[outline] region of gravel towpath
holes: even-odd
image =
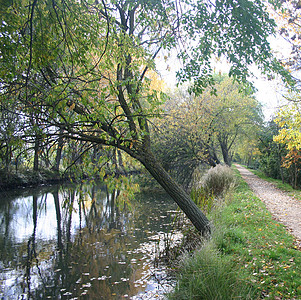
[[[236,164],[236,166],[240,173],[243,178],[254,192],[265,204],[267,208],[278,221],[285,225],[288,230],[293,234],[300,243],[301,240],[301,202],[290,196],[285,192],[278,189],[273,184],[261,179],[245,168],[241,166]]]

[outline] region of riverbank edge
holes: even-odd
[[[299,278],[301,262],[301,253],[293,236],[288,233],[284,226],[275,221],[262,203],[249,188],[235,167],[232,167],[238,179],[238,186],[225,197],[224,204],[213,212],[209,216],[215,227],[212,237],[190,254],[186,253],[178,264],[180,266],[177,271],[177,284],[173,293],[168,295],[168,299],[232,299],[236,297],[240,299],[261,299],[267,297],[274,299],[301,299],[301,279]]]
[[[60,184],[73,182],[80,182],[83,180],[102,180],[98,175],[89,176],[85,174],[78,176],[75,174],[62,174],[57,171],[46,169],[38,171],[28,170],[24,172],[20,172],[16,173],[14,172],[6,173],[2,170],[0,170],[0,191],[9,191],[13,190],[17,188],[25,188],[38,187],[43,185],[47,185]],[[135,174],[141,174],[141,170],[131,170],[124,174],[118,174],[120,175],[129,176]],[[112,176],[112,174],[106,174],[104,178],[108,176]]]
[[[27,188],[36,187],[44,185],[50,185],[62,183],[73,182],[71,181],[77,182],[76,181],[84,179],[83,177],[79,179],[74,176],[63,176],[59,173],[57,171],[47,170],[34,171],[28,170],[25,172],[20,172],[16,173],[14,172],[6,173],[2,170],[0,173],[0,191],[9,191],[13,190],[17,188]]]

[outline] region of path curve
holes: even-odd
[[[237,164],[235,164],[242,177],[247,183],[254,192],[265,204],[267,208],[278,221],[285,225],[288,230],[296,237],[298,241],[301,241],[301,202],[288,195],[287,193],[275,187],[275,185],[264,180],[255,175],[251,172],[245,168]]]

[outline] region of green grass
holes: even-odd
[[[275,221],[262,203],[248,187],[241,177],[239,185],[231,195],[231,201],[209,216],[216,226],[211,239],[207,242],[190,257],[186,256],[179,271],[178,284],[170,299],[261,299],[267,297],[271,299],[301,299],[301,251],[297,247],[293,237],[287,232],[283,226]]]

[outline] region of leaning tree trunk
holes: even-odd
[[[143,153],[143,155],[138,158],[145,167],[156,180],[172,198],[178,205],[190,220],[199,232],[200,232],[204,235],[210,233],[210,223],[206,216],[203,213],[191,199],[179,184],[176,183],[164,169],[151,152],[149,151]]]

